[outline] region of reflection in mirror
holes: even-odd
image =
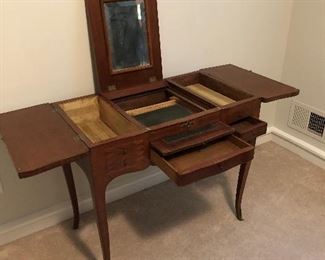
[[[104,3],[104,8],[106,27],[108,35],[108,40],[110,51],[112,69],[114,71],[137,67],[150,65],[146,18],[145,5],[144,0],[122,0],[120,1],[108,2]]]

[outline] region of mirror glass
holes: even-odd
[[[146,18],[145,5],[144,0],[122,0],[120,1],[104,2],[104,8],[105,20],[108,38],[108,42],[110,50],[111,64],[113,71],[117,71],[127,69],[146,66],[150,65],[150,61],[148,41],[147,23]]]

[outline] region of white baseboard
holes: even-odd
[[[272,141],[299,155],[303,158],[324,169],[325,169],[325,151],[318,148],[302,140],[283,131],[275,127],[271,127],[269,130],[272,134]]]
[[[70,201],[66,201],[49,208],[16,220],[0,225],[0,246],[46,228],[53,226],[66,220],[72,218],[72,210]],[[110,189],[106,193],[106,201],[111,202],[130,195],[168,180],[167,176],[157,168],[153,168],[152,174],[123,185]],[[79,198],[78,197],[80,213],[84,213],[93,209],[92,199],[88,197]]]
[[[0,225],[0,246],[20,238],[41,230],[57,224],[67,219],[72,218],[72,212],[70,202],[66,201],[44,210],[8,223]],[[257,139],[257,145],[259,145],[271,141],[273,141],[286,148],[298,154],[308,160],[325,169],[325,152],[305,142],[274,127],[269,127],[266,135],[263,136]],[[163,182],[168,179],[165,174],[160,171],[156,168],[152,168],[157,170],[150,175],[137,180],[114,188],[109,190],[106,195],[108,203],[114,201]],[[87,197],[88,198],[79,198],[80,213],[83,213],[89,211],[93,208],[91,198]]]

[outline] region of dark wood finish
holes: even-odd
[[[102,173],[95,170],[94,169],[93,174],[88,175],[89,179],[92,197],[93,202],[96,215],[97,223],[97,227],[99,235],[102,250],[103,258],[105,260],[110,260],[110,245],[108,225],[107,221],[106,202],[106,198],[105,193],[107,186],[111,179],[106,179],[104,182],[103,179],[108,177],[95,177],[97,173]]]
[[[237,102],[223,107],[220,112],[220,120],[226,123],[227,124],[231,124],[238,121],[250,116],[257,117],[259,117],[259,113],[261,104],[260,100],[257,98],[250,98],[248,99],[242,100]]]
[[[199,105],[191,99],[187,98],[180,94],[174,91],[167,87],[165,88],[161,88],[157,90],[149,91],[144,91],[135,95],[132,95],[117,99],[111,100],[116,104],[122,109],[126,111],[142,107],[158,104],[163,102],[168,101],[173,98],[179,103],[188,108],[194,112],[199,112],[205,109]]]
[[[117,90],[121,90],[127,88],[138,85],[152,82],[162,80],[162,71],[159,34],[158,19],[157,4],[156,0],[144,0],[146,8],[147,25],[149,45],[151,57],[152,65],[141,69],[118,73],[114,73],[110,64],[110,53],[108,45],[107,36],[103,11],[103,0],[85,0],[88,25],[90,39],[90,43],[92,47],[92,53],[94,73],[97,82],[96,87],[96,93],[103,93],[109,91],[109,86],[115,86]]]
[[[250,94],[260,98],[264,102],[268,102],[283,98],[295,96],[299,94],[299,90],[287,85],[263,76],[231,64],[224,65],[200,70],[201,73],[213,78],[221,82],[226,85]]]
[[[227,85],[222,82],[208,76],[199,72],[194,72],[172,77],[167,79],[168,83],[179,88],[183,90],[181,93],[188,92],[207,103],[211,105],[209,106],[215,107],[216,105],[203,97],[199,96],[191,91],[186,89],[186,85],[187,86],[199,83],[212,90],[224,95],[237,101],[245,99],[252,97],[252,95],[244,92],[238,89],[234,88],[229,85]]]
[[[235,135],[246,141],[248,141],[255,140],[257,137],[262,135],[266,133],[267,129],[267,123],[263,121],[253,117],[248,117],[235,123],[231,125],[235,130]]]
[[[199,180],[225,171],[233,167],[247,162],[253,159],[254,153],[254,148],[248,144],[234,136],[230,136],[209,144],[198,149],[191,150],[183,153],[177,154],[169,158],[165,158],[161,156],[153,150],[151,150],[151,161],[164,171],[178,186],[183,186]]]
[[[74,228],[78,228],[79,216],[77,196],[70,163],[75,160],[83,170],[88,178],[95,210],[100,241],[104,260],[110,259],[110,245],[107,218],[105,192],[108,184],[115,178],[128,173],[145,169],[151,164],[157,164],[177,185],[181,186],[225,171],[240,164],[235,206],[237,219],[242,220],[241,203],[246,181],[254,151],[256,137],[266,132],[266,123],[259,120],[261,101],[267,102],[286,97],[297,95],[299,90],[232,65],[213,67],[163,80],[162,73],[157,8],[157,0],[145,0],[151,66],[113,72],[103,12],[103,3],[116,0],[85,0],[96,88],[96,94],[53,104],[47,104],[0,115],[0,131],[11,155],[20,177],[29,177],[57,166],[62,166],[64,171],[74,214]],[[126,111],[153,105],[162,107],[160,103],[174,101],[179,105],[191,111],[190,115],[172,120],[146,127]],[[79,114],[75,116],[73,109],[63,109],[63,104],[78,100],[82,102],[89,98],[96,103],[84,104]],[[85,129],[84,121],[90,120],[96,129]],[[223,98],[222,106],[205,94],[208,93],[216,98]],[[192,90],[186,87],[195,84],[201,84],[200,88]],[[216,129],[203,128],[211,125],[217,126]],[[202,96],[202,88],[206,92]]]
[[[209,143],[215,140],[231,134],[234,132],[234,129],[226,125],[219,121],[220,122],[211,123],[205,126],[191,130],[186,130],[175,135],[168,136],[151,142],[151,146],[162,156],[169,156],[182,151]],[[190,122],[184,123],[184,128],[191,128]]]
[[[88,149],[78,136],[55,111],[52,105],[48,104],[40,105],[7,113],[0,114],[0,132],[4,141],[13,160],[15,166],[20,178],[28,177],[71,162],[84,155],[88,152]]]
[[[177,84],[170,84],[169,86],[171,90],[177,93],[185,98],[189,99],[196,103],[198,105],[205,109],[211,109],[216,107],[215,105],[201,97],[198,96],[188,91]]]
[[[92,163],[96,172],[99,172],[97,178],[109,178],[109,179],[117,177],[123,174],[142,170],[146,168],[150,165],[149,156],[149,141],[148,136],[145,132],[144,134],[139,134],[127,136],[121,139],[117,139],[106,144],[102,144],[95,147],[91,150]]]
[[[118,99],[113,100],[113,102],[119,106],[122,109],[126,111],[141,107],[143,107],[147,106],[166,101],[168,98],[167,92],[163,89],[158,89],[160,90],[148,91],[142,92],[136,95],[132,95]]]
[[[66,182],[68,189],[69,194],[73,210],[73,216],[74,214],[73,223],[73,229],[78,229],[79,225],[79,209],[77,196],[76,189],[74,181],[72,169],[70,164],[65,164],[62,166],[64,173]]]
[[[130,96],[143,93],[143,92],[148,91],[156,90],[167,87],[168,85],[167,81],[162,80],[150,83],[141,84],[134,86],[130,86],[129,88],[117,90],[116,91],[104,92],[100,93],[100,95],[101,95],[108,100],[112,100],[116,99]]]
[[[155,126],[151,127],[149,133],[151,142],[174,134],[180,133],[185,131],[189,131],[210,123],[214,123],[220,120],[220,110],[216,109],[215,111],[203,111],[189,116],[181,119],[175,120],[172,122],[168,122]]]
[[[251,161],[241,165],[238,179],[236,195],[236,200],[235,204],[236,210],[236,215],[238,219],[239,220],[243,220],[242,216],[242,212],[241,208],[242,198],[246,182],[250,167],[251,163]]]

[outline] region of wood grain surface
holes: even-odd
[[[186,85],[186,89],[198,95],[207,99],[213,103],[218,106],[222,106],[230,104],[236,102],[236,101],[211,89],[199,83],[191,85],[187,86]]]
[[[288,97],[295,96],[299,94],[299,90],[295,88],[274,80],[239,67],[231,64],[224,65],[200,70],[200,72],[224,83],[232,87],[240,90],[255,96],[260,97],[263,102],[268,102]]]
[[[11,156],[18,173],[21,178],[28,177],[67,163],[74,161],[82,155],[88,152],[88,149],[68,125],[54,109],[52,105],[48,104],[44,104],[12,112],[6,113],[0,115],[0,132]]]

